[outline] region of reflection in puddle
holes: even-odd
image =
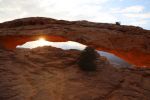
[[[80,50],[84,50],[86,46],[86,45],[81,44],[77,42],[72,41],[62,42],[51,42],[47,41],[43,38],[40,38],[39,40],[27,42],[26,43],[22,45],[18,45],[17,48],[28,48],[30,49],[43,46],[50,46],[63,49],[66,50],[73,49]],[[107,52],[101,51],[97,51],[101,56],[105,56],[110,62],[111,63],[112,63],[119,66],[125,67],[129,67],[131,65],[122,59],[118,57],[113,54]]]

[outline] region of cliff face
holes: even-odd
[[[59,49],[51,47],[39,47],[41,48],[29,49],[18,49],[11,51],[0,49],[0,100],[122,100],[149,100],[150,96],[150,69],[126,69],[128,68],[121,69],[115,68],[115,66],[111,65],[107,60],[100,56],[97,62],[97,68],[98,68],[96,72],[86,72],[82,71],[76,63],[78,57],[81,52],[76,50],[68,50],[66,51]]]

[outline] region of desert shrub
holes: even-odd
[[[115,24],[120,26],[122,24],[119,22],[115,22],[117,23]]]
[[[90,47],[86,47],[81,53],[78,60],[78,64],[81,69],[85,71],[95,71],[96,70],[96,66],[95,62],[97,58],[97,53],[94,49]]]

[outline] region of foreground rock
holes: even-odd
[[[0,100],[149,100],[150,96],[150,69],[128,69],[126,68],[122,69],[118,69],[109,64],[109,62],[101,57],[100,56],[97,62],[97,66],[98,68],[96,72],[87,72],[81,71],[76,63],[76,60],[81,51],[73,50],[64,51],[60,49],[49,47],[41,47],[43,48],[30,49],[18,49],[10,51],[6,50],[0,49]]]

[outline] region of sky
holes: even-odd
[[[150,9],[149,4],[150,6],[150,0],[0,0],[0,22],[9,21],[15,19],[27,17],[48,17],[56,19],[67,20],[73,21],[78,20],[86,20],[95,22],[110,23],[121,22],[121,24],[126,25],[130,25],[139,26],[145,29],[146,29],[150,30]]]

